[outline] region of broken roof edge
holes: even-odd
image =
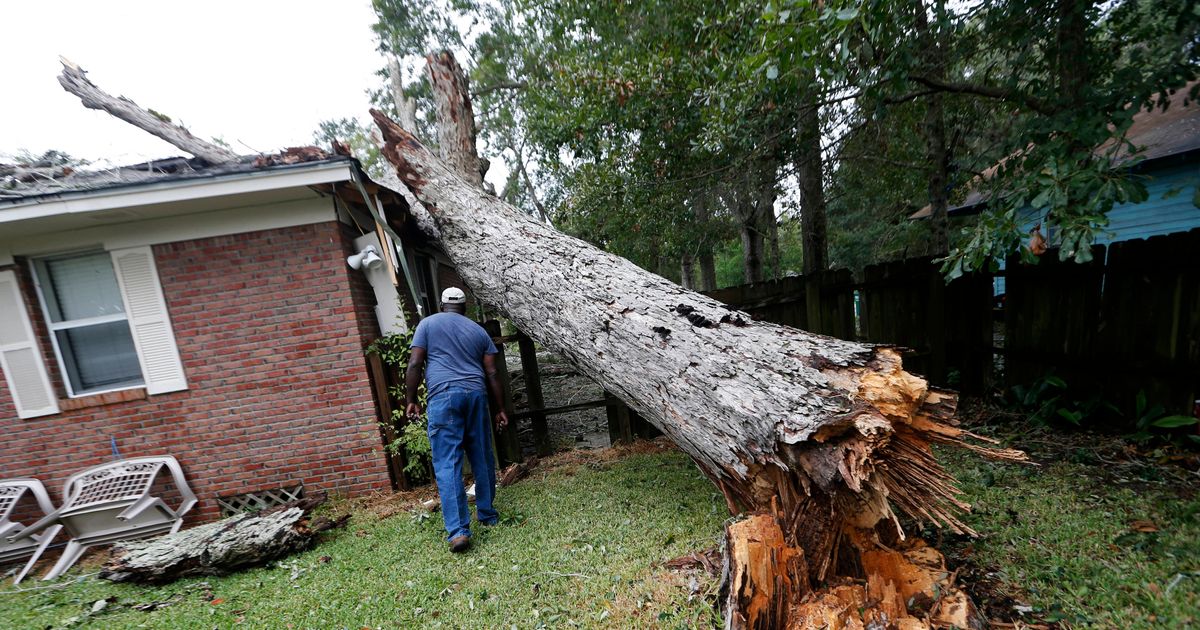
[[[95,185],[43,189],[30,194],[2,196],[4,191],[0,191],[0,212],[14,208],[90,197],[113,196],[133,192],[193,185],[209,182],[256,178],[286,173],[327,169],[332,165],[348,165],[353,161],[356,168],[360,168],[352,157],[334,156],[314,161],[254,167],[252,163],[254,156],[250,160],[227,164],[194,168],[184,173],[153,171],[147,171],[147,176],[130,179],[111,180]],[[199,158],[168,158],[132,166],[139,166],[178,161],[193,162]]]

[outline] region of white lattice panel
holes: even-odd
[[[217,501],[223,517],[239,514],[256,512],[287,503],[303,498],[303,485],[264,490],[226,497],[219,497]]]

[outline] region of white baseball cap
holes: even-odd
[[[465,304],[466,300],[466,296],[462,289],[455,287],[449,287],[442,292],[441,297],[441,302],[444,304]]]

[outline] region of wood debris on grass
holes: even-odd
[[[164,583],[183,577],[201,575],[223,575],[252,566],[258,566],[308,548],[315,543],[322,532],[341,527],[350,519],[349,513],[333,519],[312,514],[313,510],[325,501],[326,495],[320,494],[256,513],[239,515],[148,540],[126,541],[113,548],[111,557],[101,569],[99,577],[116,582]]]

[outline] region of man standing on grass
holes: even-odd
[[[470,545],[470,516],[462,475],[464,450],[475,476],[477,520],[483,525],[495,525],[499,519],[493,504],[496,478],[488,406],[488,395],[498,411],[494,418],[497,428],[503,429],[509,422],[503,408],[503,391],[495,362],[497,350],[490,337],[482,327],[465,316],[466,298],[462,289],[450,287],[441,294],[441,312],[423,319],[416,328],[406,375],[406,413],[410,420],[419,419],[418,388],[424,371],[427,389],[428,433],[431,445],[433,466],[451,553],[465,551]]]

